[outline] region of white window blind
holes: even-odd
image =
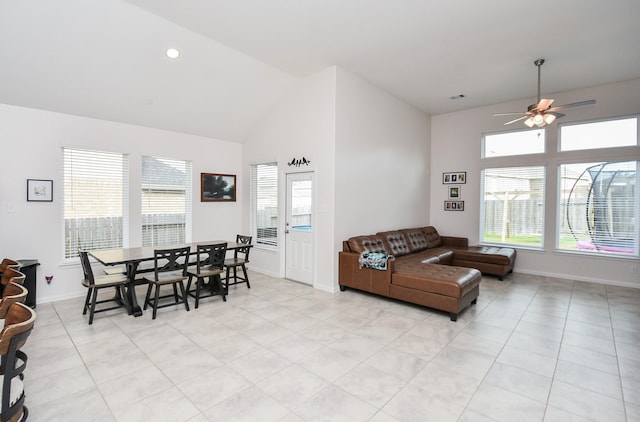
[[[559,249],[606,254],[616,254],[632,256],[638,256],[639,230],[637,182],[639,162],[635,161],[620,162],[565,164],[560,166],[559,212],[560,216],[557,244]]]
[[[142,246],[149,246],[168,245],[182,243],[187,243],[191,241],[192,214],[192,162],[146,156],[142,156],[142,191],[141,195],[142,203]]]
[[[481,219],[481,230],[480,237],[483,242],[534,247],[543,247],[544,209],[544,193],[545,179],[544,174],[545,168],[540,166],[526,167],[494,168],[483,169],[481,177],[482,188]]]
[[[77,257],[79,248],[90,250],[98,249],[121,248],[127,246],[128,220],[128,156],[124,154],[63,148],[64,208],[64,248],[65,258]]]
[[[278,206],[278,168],[277,163],[265,163],[261,164],[251,165],[251,222],[250,220],[252,234],[255,240],[255,244],[270,248],[277,248]]]

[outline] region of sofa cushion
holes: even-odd
[[[452,249],[446,248],[435,247],[437,248],[431,248],[415,253],[417,259],[418,259],[423,263],[436,263],[446,265],[452,265],[454,257],[454,253]]]
[[[428,242],[421,228],[415,228],[413,229],[405,229],[401,230],[405,237],[408,243],[409,248],[411,253],[419,252],[428,248]]]
[[[515,258],[516,251],[512,248],[505,248],[489,246],[471,246],[466,249],[460,250],[456,249],[454,253],[455,259],[459,260],[509,266],[513,265]]]
[[[435,228],[431,226],[422,228],[422,231],[426,239],[427,243],[427,247],[430,248],[441,246],[442,240],[439,234]]]
[[[382,237],[385,243],[388,253],[392,254],[397,257],[409,254],[410,252],[409,244],[402,231],[397,230],[393,231],[380,232],[375,235]]]
[[[348,241],[349,249],[353,252],[359,253],[366,252],[384,253],[388,253],[388,252],[385,246],[385,243],[381,237],[374,235],[367,235],[363,236],[352,237]]]
[[[435,264],[423,264],[412,260],[410,261],[397,261],[395,271],[392,276],[392,284],[403,287],[442,295],[455,298],[460,298],[473,289],[480,283],[482,277],[480,272],[477,269]]]

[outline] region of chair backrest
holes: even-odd
[[[187,275],[189,261],[190,247],[186,245],[186,247],[167,249],[158,249],[154,250],[154,269],[156,280],[158,280],[158,274],[165,272],[175,272],[180,271],[184,277]]]
[[[4,258],[0,264],[0,273],[5,272],[3,271],[7,268],[12,268],[19,269],[20,265],[20,263],[12,259],[8,258]]]
[[[13,303],[9,308],[5,320],[5,325],[0,334],[0,355],[5,355],[9,352],[10,345],[17,350],[21,348],[25,344],[28,334],[24,336],[21,336],[18,342],[11,345],[12,338],[23,333],[30,333],[34,325],[36,317],[35,311],[21,303]]]
[[[91,265],[87,251],[83,250],[78,251],[85,281],[91,286],[95,285],[95,280]]]
[[[26,277],[26,275],[16,269],[12,268],[13,267],[9,267],[4,270],[0,279],[0,283],[5,286],[12,282],[19,284],[23,284]]]
[[[0,319],[4,319],[9,309],[12,304],[17,302],[24,303],[28,294],[28,290],[22,285],[11,282],[5,288],[2,295],[2,299],[0,301]]]
[[[240,247],[235,250],[234,255],[237,259],[239,255],[243,255],[246,262],[249,262],[249,253],[252,247]],[[238,234],[236,237],[236,243],[250,245],[252,240],[252,236],[247,236]]]
[[[227,246],[226,241],[225,243],[201,245],[197,245],[197,269],[199,273],[202,267],[211,266],[223,269]]]

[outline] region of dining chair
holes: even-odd
[[[27,362],[27,355],[21,350],[32,330],[36,319],[36,312],[22,303],[13,303],[8,309],[5,320],[5,325],[0,334],[0,370],[2,374],[1,385],[1,406],[0,421],[26,421],[28,416],[28,409],[24,404],[25,400],[24,387],[24,372]]]
[[[246,283],[248,288],[251,288],[247,272],[246,265],[249,261],[249,254],[251,247],[249,246],[243,246],[234,250],[234,257],[225,260],[224,265],[226,269],[226,275],[225,290],[228,295],[228,288],[230,285],[234,285],[242,283]],[[252,240],[251,236],[238,235],[236,237],[236,243],[246,245],[250,245]],[[237,267],[241,267],[244,276],[238,276]],[[230,282],[230,270],[233,269],[233,282]]]
[[[26,278],[25,274],[12,267],[7,267],[4,271],[0,277],[0,294],[2,294],[6,286],[10,283],[14,283],[22,285]]]
[[[200,299],[217,295],[221,295],[224,302],[226,302],[226,293],[222,285],[220,274],[223,272],[227,246],[227,242],[216,244],[197,245],[197,261],[195,267],[189,267],[188,272],[189,278],[186,289],[188,294],[195,298],[195,308],[198,309]],[[192,282],[195,277],[195,285],[192,290]],[[203,294],[205,287],[208,291]],[[208,282],[204,281],[208,278]]]
[[[4,290],[2,294],[2,298],[0,300],[0,330],[4,325],[4,321],[6,317],[7,313],[9,309],[12,304],[17,302],[24,303],[28,294],[28,290],[22,285],[18,284],[12,282],[7,285]]]
[[[93,272],[87,251],[81,249],[79,252],[80,260],[83,271],[84,277],[81,284],[88,289],[83,310],[83,316],[89,311],[89,325],[93,324],[94,314],[104,312],[120,308],[125,306],[124,298],[126,297],[126,293],[125,288],[129,281],[126,275],[122,274],[106,275],[95,276]],[[100,290],[109,289],[116,288],[115,296],[107,299],[98,299],[98,294]],[[96,305],[113,302],[113,305],[96,309]]]
[[[21,264],[17,261],[9,258],[4,258],[0,263],[0,275],[3,273],[6,268],[10,268],[19,269],[20,265]]]
[[[155,319],[158,309],[183,303],[187,311],[189,311],[188,300],[185,290],[184,281],[189,278],[188,271],[190,247],[186,247],[167,249],[156,249],[154,252],[154,272],[144,277],[149,286],[146,295],[143,309],[147,309],[148,305],[151,305],[153,309],[153,315],[152,319]],[[170,284],[174,290],[172,294],[160,295],[161,286],[165,286]],[[173,298],[172,302],[160,304],[160,300],[168,299]],[[153,298],[151,298],[152,291],[155,287],[155,293]],[[180,290],[178,293],[178,286]]]

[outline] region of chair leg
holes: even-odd
[[[98,289],[94,288],[92,289],[93,291],[91,305],[90,310],[89,325],[91,325],[92,324],[96,306]]]
[[[178,291],[176,284],[174,283],[172,286],[173,290],[174,300],[175,302],[179,302]]]
[[[221,295],[224,302],[226,302],[226,293],[222,284],[222,281],[219,273],[216,275],[211,277],[210,282],[213,285],[215,282],[216,289],[220,295]]]
[[[242,264],[242,269],[244,276],[244,278],[248,288],[251,288],[249,281],[245,264]]]
[[[143,310],[146,310],[148,306],[150,298],[153,285],[153,283],[149,283],[148,286],[147,292],[145,298],[144,304],[143,306]]]
[[[196,282],[196,286],[195,303],[195,308],[197,309],[199,306],[200,293],[202,286],[203,282],[203,278],[199,277],[198,278]]]
[[[156,320],[156,317],[159,301],[160,285],[155,285],[155,294],[153,306],[153,312],[152,319]]]
[[[182,299],[184,303],[185,307],[187,311],[190,311],[188,303],[188,299],[186,294],[185,293],[185,289],[183,281],[180,281],[179,284],[180,290],[182,294]],[[174,283],[174,287],[175,289],[175,285]]]
[[[89,287],[87,291],[87,294],[85,302],[83,312],[83,314],[84,316],[89,308],[90,300],[92,293],[93,288]]]
[[[227,267],[226,270],[225,288],[225,293],[228,294],[229,283],[230,273],[230,267]]]

